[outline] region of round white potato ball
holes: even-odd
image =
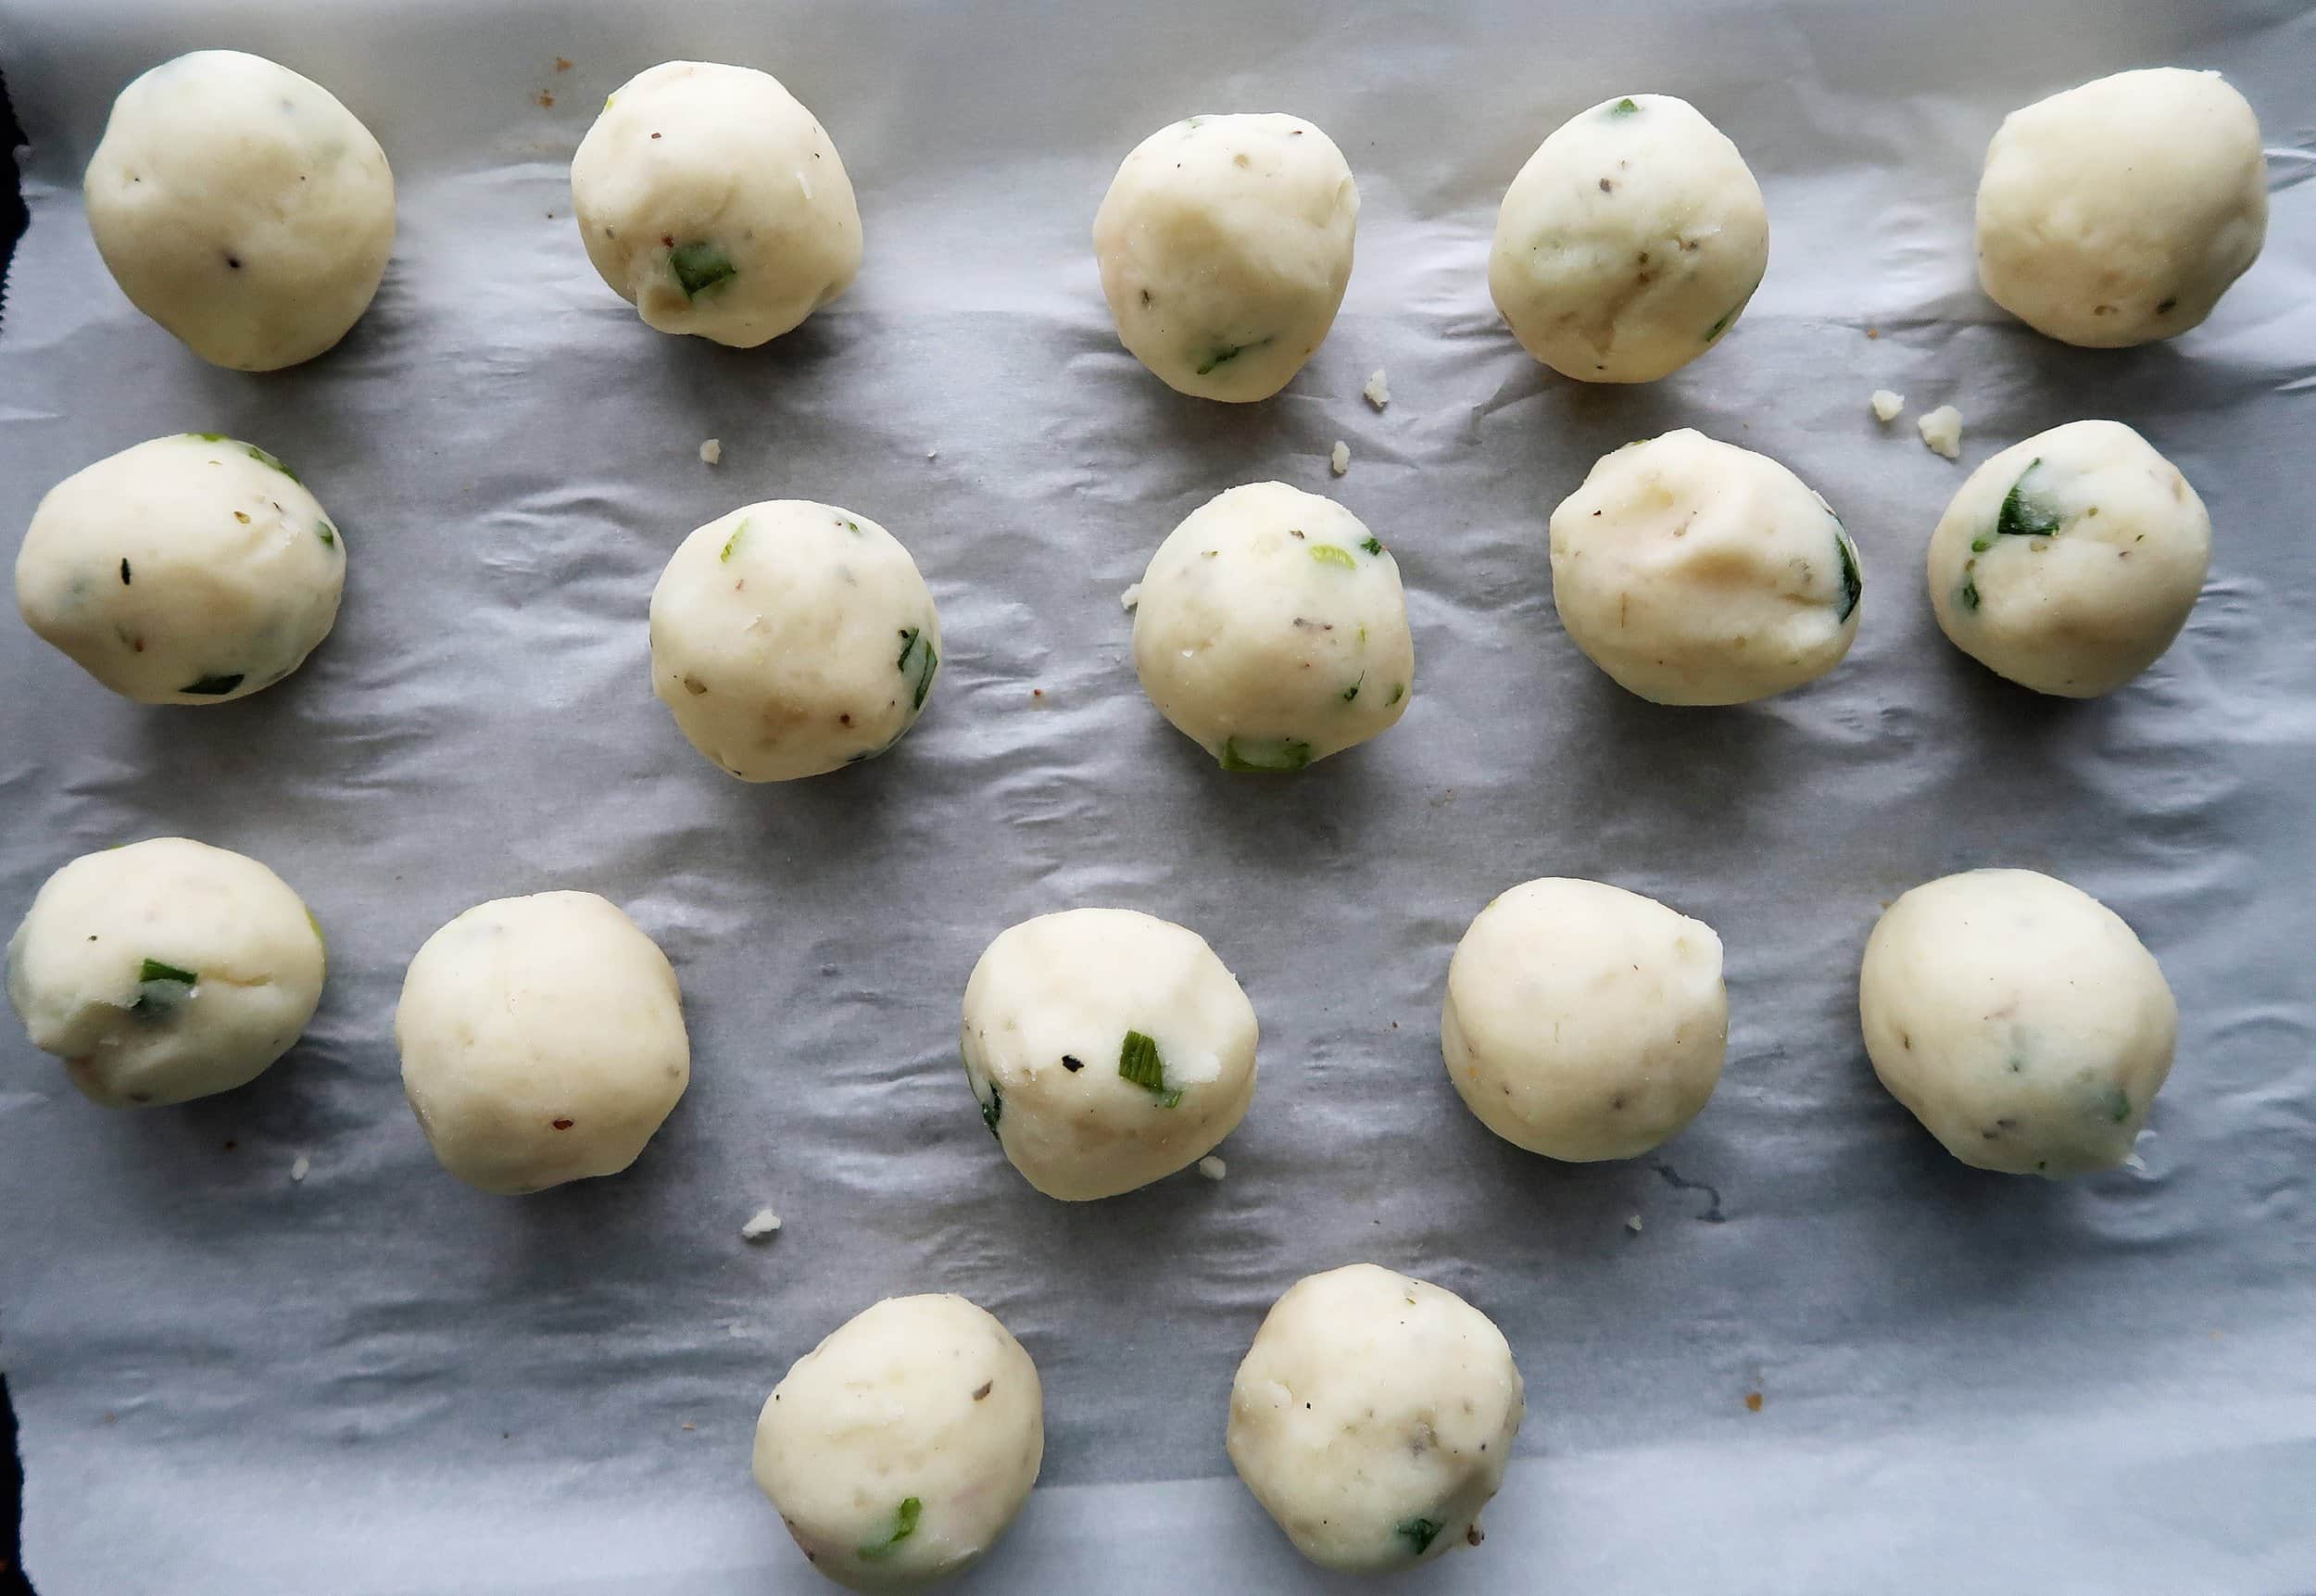
[[[1261,401],[1282,389],[1315,353],[1331,327],[1352,271],[1359,199],[1353,175],[1339,147],[1315,125],[1281,113],[1196,116],[1151,134],[1124,161],[1098,211],[1092,234],[1103,290],[1124,346],[1169,386],[1187,395],[1231,402]]]
[[[1238,983],[1202,937],[1177,924],[1128,910],[1087,908],[1039,916],[1008,928],[988,946],[971,974],[963,1002],[962,1048],[967,1078],[984,1120],[1014,1166],[1038,1190],[1056,1199],[1083,1201],[1132,1190],[1190,1165],[1218,1144],[1240,1123],[1255,1087],[1258,1027],[1253,1009]]]
[[[2129,346],[2171,336],[2199,325],[2261,251],[2267,225],[2266,170],[2259,131],[2252,107],[2218,73],[2167,68],[2120,72],[2052,96],[2009,114],[1990,144],[1976,199],[1976,235],[1980,282],[1995,303],[2046,335],[2076,346]]]
[[[109,1108],[170,1104],[232,1089],[256,1078],[296,1042],[317,1009],[326,958],[320,929],[296,893],[257,860],[186,839],[167,836],[78,857],[47,878],[7,946],[7,995],[35,1047],[64,1059],[69,1081],[92,1100]]]
[[[2205,505],[2179,471],[2130,427],[2111,421],[2083,421],[2039,434],[1992,457],[1970,475],[1950,503],[1932,534],[1928,550],[1928,585],[1938,624],[1956,646],[2002,676],[2042,693],[2080,698],[2103,695],[2129,682],[2164,653],[2181,631],[2199,594],[2209,561],[2212,528]]]
[[[2059,1177],[2109,1168],[2127,1159],[2173,1059],[2177,1005],[2155,959],[2119,916],[2076,887],[2033,871],[1988,868],[1945,877],[1909,890],[1885,911],[1869,940],[1860,973],[1859,1005],[1868,1052],[1880,1080],[1956,1158],[1982,1169]]]
[[[143,703],[207,705],[245,697],[289,676],[331,631],[339,608],[346,571],[345,537],[318,501],[281,460],[258,446],[210,433],[154,439],[94,463],[58,484],[43,497],[20,547],[15,573],[18,605],[28,625],[109,689]]]
[[[756,1432],[752,1473],[815,1569],[852,1590],[913,1590],[968,1567],[1001,1537],[1027,1498],[1041,1464],[1043,1443],[1041,1385],[1030,1356],[995,1317],[961,1296],[940,1293],[884,1300],[850,1319],[793,1364],[762,1407]]]
[[[1598,461],[1580,488],[1556,507],[1549,525],[1554,605],[1569,638],[1618,685],[1646,699],[1671,705],[1725,705],[1758,699],[1807,684],[1838,665],[1855,638],[1863,584],[1857,551],[1829,506],[1787,468],[1765,457],[1683,429],[1619,448]]]
[[[1737,320],[1767,271],[1768,226],[1761,190],[1733,144],[1687,102],[1668,95],[1638,94],[1602,103],[1570,119],[1546,138],[1515,179],[1501,206],[1490,263],[1491,295],[1524,349],[1562,375],[1592,383],[1643,383],[1665,377],[1715,346]]]
[[[837,150],[816,119],[775,78],[749,68],[675,60],[646,69],[612,94],[576,151],[572,167],[573,213],[590,260],[603,279],[657,331],[696,334],[727,346],[752,348],[791,330],[849,286],[862,259],[862,232],[854,193]]]
[[[1719,938],[1711,928],[1642,895],[1592,881],[1547,877],[1524,883],[1497,897],[1474,920],[1452,957],[1441,1022],[1441,1049],[1449,1076],[1468,1109],[1496,1135],[1529,1150],[1572,1162],[1634,1157],[1680,1132],[1704,1107],[1717,1086],[1726,1047],[1728,1012]]]
[[[435,1156],[450,1174],[488,1193],[524,1194],[576,1179],[616,1174],[629,1167],[681,1098],[688,1080],[689,1052],[676,975],[660,949],[617,908],[594,893],[557,891],[486,902],[460,914],[428,938],[409,966],[394,1022],[406,1094]]]
[[[116,101],[83,181],[84,207],[99,254],[130,301],[208,362],[233,369],[262,372],[303,362],[334,346],[369,307],[382,280],[396,232],[395,184],[384,153],[362,122],[323,87],[266,58],[229,50],[204,50],[166,61],[132,82]]]
[[[1304,1556],[1328,1568],[1365,1572],[1398,1570],[1481,1539],[1478,1516],[1498,1489],[1524,1414],[1524,1386],[1504,1337],[1486,1315],[1449,1290],[1370,1264],[1356,1264],[1305,1277],[1287,1291],[1267,1313],[1233,1380],[1227,1436],[1227,1452],[1241,1479]]]
[[[785,781],[822,773],[885,753],[915,723],[940,668],[940,634],[932,597],[908,551],[880,524],[838,507],[785,499],[749,505],[692,532],[671,559],[651,596],[649,627],[653,685],[695,748],[729,773],[750,782]]]
[[[1397,563],[1379,540],[1348,509],[1324,497],[1272,481],[1232,488],[1190,513],[1158,548],[1140,581],[1133,627],[1134,661],[1142,687],[1165,719],[1232,771],[1290,772],[1376,736],[1405,712],[1414,673],[1412,636]]]

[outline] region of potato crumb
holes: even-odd
[[[709,438],[701,443],[699,447],[699,457],[702,462],[712,467],[720,464],[723,452],[720,438]]]
[[[1877,421],[1886,423],[1897,418],[1906,407],[1903,396],[1887,389],[1877,389],[1869,396],[1869,407]]]
[[[1210,1180],[1220,1181],[1227,1176],[1227,1163],[1219,1156],[1208,1155],[1200,1159],[1196,1166],[1200,1175]]]
[[[310,1159],[302,1153],[296,1156],[288,1173],[293,1183],[301,1183],[308,1177],[311,1167]]]
[[[1138,582],[1128,586],[1120,596],[1120,601],[1123,609],[1129,611],[1133,610],[1139,603],[1142,585]]]
[[[1643,1221],[1642,1215],[1635,1213],[1628,1218],[1625,1224],[1629,1231],[1637,1234],[1643,1230]]]
[[[1350,465],[1351,453],[1348,443],[1338,439],[1333,445],[1329,459],[1329,467],[1334,475],[1341,476],[1346,473]]]
[[[1925,446],[1949,461],[1959,458],[1963,418],[1955,407],[1946,404],[1918,419],[1918,427]]]
[[[1369,404],[1380,412],[1388,405],[1391,397],[1385,371],[1379,367],[1368,378],[1363,389],[1364,396]]]
[[[757,1241],[772,1235],[782,1228],[782,1219],[770,1208],[762,1208],[756,1212],[741,1227],[740,1233],[745,1241]]]

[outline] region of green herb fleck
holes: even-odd
[[[1855,611],[1862,596],[1862,576],[1855,544],[1836,522],[1836,534],[1842,588],[1841,597],[1837,609],[1837,622],[1846,622]]]
[[[1401,1522],[1394,1527],[1394,1534],[1408,1543],[1414,1555],[1421,1556],[1433,1542],[1443,1527],[1441,1523],[1423,1516],[1416,1516]]]
[[[1621,118],[1637,114],[1640,108],[1633,99],[1628,97],[1619,99],[1609,107],[1606,115],[1612,118]]]
[[[1118,1071],[1122,1078],[1152,1093],[1162,1107],[1171,1108],[1178,1106],[1183,1095],[1181,1088],[1170,1089],[1165,1086],[1162,1058],[1153,1038],[1137,1031],[1128,1031],[1122,1045]]]
[[[913,677],[913,711],[921,710],[928,694],[938,668],[938,655],[934,646],[920,628],[907,628],[900,632],[903,643],[896,666],[903,675]]]
[[[1356,560],[1349,551],[1334,544],[1314,543],[1308,546],[1308,552],[1313,559],[1323,564],[1338,565],[1345,569],[1356,570]]]
[[[670,254],[670,267],[686,298],[693,298],[709,289],[736,276],[736,270],[721,246],[711,242],[694,242],[676,246]]]
[[[1309,743],[1289,738],[1243,740],[1227,737],[1219,757],[1220,766],[1227,771],[1280,773],[1298,771],[1311,763],[1312,752]]]
[[[1242,354],[1266,346],[1274,340],[1271,336],[1245,344],[1215,346],[1208,353],[1202,363],[1196,367],[1196,374],[1202,376],[1212,373],[1215,368],[1237,358]]]
[[[1703,343],[1709,345],[1715,342],[1726,332],[1748,303],[1760,285],[1761,279],[1757,278],[1755,283],[1718,319],[1709,327],[1704,336]]]
[[[1983,553],[1989,551],[1994,546],[1992,537],[1982,537],[1972,541],[1970,547],[1972,553]]]
[[[152,982],[170,982],[191,987],[198,981],[197,973],[184,970],[146,957],[141,963],[138,979],[141,984]]]
[[[723,562],[728,562],[732,558],[740,541],[749,523],[749,518],[744,518],[734,529],[722,548],[719,559]]]
[[[862,530],[858,522],[850,519],[841,519],[840,522],[847,530],[858,535]]]
[[[988,1083],[990,1094],[988,1101],[979,1105],[981,1117],[986,1127],[995,1136],[1000,1136],[999,1126],[1002,1112],[1002,1097],[996,1081],[992,1078]]]
[[[225,434],[215,433],[195,433],[184,435],[208,443],[218,443],[231,441]]]
[[[233,693],[245,680],[243,673],[205,675],[178,691],[192,696],[220,697]]]
[[[1958,594],[1961,604],[1968,610],[1976,611],[1981,606],[1981,595],[1975,584],[1974,576],[1966,574]]]
[[[884,1539],[856,1547],[856,1556],[864,1561],[879,1561],[892,1555],[915,1531],[922,1511],[921,1499],[913,1496],[902,1500],[895,1510],[892,1527]]]
[[[1341,693],[1341,697],[1346,703],[1355,701],[1364,683],[1364,673],[1362,676]]]
[[[1397,705],[1404,696],[1406,689],[1404,683],[1395,685],[1391,695],[1386,703],[1387,708]]]
[[[1375,537],[1371,535],[1363,541],[1360,546],[1368,555],[1378,556],[1384,552],[1384,546]]]
[[[2039,484],[2031,485],[2029,480],[2043,463],[2038,457],[2022,471],[2003,500],[1995,527],[1996,536],[2055,536],[2061,531],[2061,519],[2058,513],[2036,497]]]
[[[325,547],[335,547],[337,539],[336,529],[325,518],[318,523],[317,533]]]
[[[2113,1123],[2120,1125],[2127,1122],[2132,1112],[2132,1102],[2127,1093],[2118,1088],[2110,1090],[2108,1097],[2107,1107],[2108,1114]]]
[[[279,458],[256,445],[244,445],[248,457],[286,476],[294,483],[303,483],[296,473]]]

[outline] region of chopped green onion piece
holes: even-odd
[[[1620,99],[1609,107],[1607,115],[1613,118],[1619,118],[1637,114],[1640,108],[1630,97],[1625,97]]]
[[[243,673],[206,675],[179,690],[183,694],[194,696],[220,697],[233,693],[245,680]]]
[[[903,645],[896,666],[904,676],[912,677],[913,686],[913,711],[921,710],[932,685],[938,662],[936,648],[921,629],[908,628],[901,631]]]
[[[857,522],[850,519],[843,519],[841,524],[850,532],[857,534],[861,533],[862,529]]]
[[[1364,673],[1360,678],[1341,693],[1341,697],[1346,703],[1355,701],[1364,683]]]
[[[2029,480],[2043,463],[2038,457],[2022,471],[2007,495],[2000,507],[1995,529],[1996,536],[2055,536],[2061,531],[2061,518],[2058,512],[2033,496],[2035,490],[2030,486]]]
[[[1391,697],[1387,699],[1386,708],[1395,706],[1405,696],[1406,685],[1403,683],[1394,685]]]
[[[1245,344],[1216,346],[1211,349],[1202,362],[1195,368],[1196,374],[1202,376],[1212,373],[1215,368],[1235,359],[1243,353],[1265,346],[1274,340],[1271,336]]]
[[[318,523],[317,531],[320,538],[326,547],[335,547],[337,537],[336,529],[325,519]]]
[[[2128,1121],[2132,1112],[2132,1103],[2128,1094],[2119,1088],[2109,1091],[2108,1101],[2108,1112],[2113,1123],[2120,1125]]]
[[[1128,1031],[1122,1045],[1118,1069],[1122,1078],[1152,1093],[1162,1107],[1174,1108],[1180,1103],[1183,1094],[1180,1088],[1169,1089],[1164,1083],[1163,1063],[1155,1041],[1141,1032]]]
[[[302,483],[296,472],[280,459],[262,448],[253,445],[245,445],[248,457],[286,476],[295,483]]]
[[[731,559],[741,538],[749,524],[749,518],[743,518],[734,530],[723,547],[719,558],[721,562],[727,562]]]
[[[225,434],[215,433],[195,433],[184,435],[208,443],[217,443],[230,441]]]
[[[1000,1135],[999,1126],[1002,1112],[1002,1102],[1001,1092],[993,1077],[989,1082],[990,1094],[988,1101],[979,1105],[981,1117],[986,1127],[995,1136]]]
[[[1423,1516],[1416,1516],[1401,1522],[1394,1527],[1394,1533],[1408,1543],[1414,1555],[1421,1556],[1433,1542],[1443,1527],[1441,1523]]]
[[[736,276],[736,270],[720,245],[711,242],[694,242],[676,246],[670,255],[670,267],[686,297],[691,298],[714,286]]]
[[[1311,557],[1321,563],[1338,565],[1346,569],[1356,570],[1356,560],[1349,551],[1334,544],[1314,543],[1308,546],[1308,551]]]
[[[1311,763],[1312,750],[1308,743],[1290,738],[1242,740],[1232,736],[1227,739],[1218,759],[1222,768],[1227,771],[1281,773],[1299,771]]]
[[[1375,537],[1371,535],[1363,541],[1360,547],[1370,555],[1380,556],[1384,551],[1384,546]]]
[[[1836,537],[1839,555],[1842,592],[1837,608],[1837,622],[1846,622],[1856,609],[1862,596],[1862,576],[1856,548],[1852,541],[1837,523]]]
[[[1975,584],[1974,576],[1966,574],[1959,591],[1959,600],[1966,609],[1975,611],[1981,607],[1981,595]]]
[[[1972,541],[1970,547],[1972,553],[1982,553],[1989,551],[1994,546],[1992,537],[1982,537]]]
[[[895,1510],[892,1528],[883,1540],[863,1544],[856,1548],[856,1555],[863,1561],[879,1561],[891,1555],[916,1529],[922,1511],[921,1499],[913,1496],[902,1500]]]
[[[198,981],[197,973],[185,970],[148,958],[142,961],[138,977],[140,984],[151,982],[170,982],[191,987]]]

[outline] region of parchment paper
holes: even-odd
[[[2316,212],[2309,175],[2316,10],[2300,0],[1879,6],[1755,0],[1083,4],[333,4],[8,0],[0,54],[31,137],[31,208],[0,336],[0,527],[19,528],[53,480],[149,434],[220,429],[296,464],[349,536],[349,589],[336,633],[295,679],[247,701],[195,712],[116,700],[10,620],[0,624],[0,919],[80,851],[179,833],[261,857],[307,896],[332,936],[329,990],[307,1041],[251,1088],[173,1111],[100,1112],[10,1026],[0,1039],[0,1324],[28,1470],[25,1557],[44,1596],[817,1591],[747,1473],[754,1412],[789,1361],[879,1295],[956,1288],[1001,1314],[1037,1358],[1049,1401],[1043,1485],[970,1591],[1348,1590],[1304,1567],[1231,1476],[1221,1445],[1228,1377],[1270,1301],[1305,1272],[1374,1259],[1465,1293],[1511,1337],[1531,1406],[1488,1540],[1407,1582],[1429,1592],[2304,1592],[2316,1589],[2316,1022],[2309,974],[2316,589],[2305,485],[2316,357]],[[1929,876],[1989,862],[2050,870],[2115,906],[2159,955],[2182,1003],[2181,1049],[2134,1172],[2049,1186],[1957,1166],[1872,1081],[1855,1024],[1855,964],[1882,903]],[[377,305],[336,353],[271,378],[208,370],[129,308],[93,252],[76,186],[114,92],[145,66],[204,44],[257,49],[330,84],[382,137],[400,178],[400,238]],[[400,1094],[389,1021],[405,962],[429,932],[477,900],[563,886],[622,902],[680,969],[696,1055],[691,1092],[632,1172],[516,1201],[471,1193],[434,1167]],[[1082,902],[1137,906],[1201,929],[1244,980],[1264,1022],[1261,1087],[1218,1185],[1189,1175],[1091,1206],[1042,1200],[1004,1163],[978,1120],[953,1051],[959,994],[979,949],[1014,919]],[[2267,254],[2201,332],[2132,353],[2071,351],[2002,320],[1970,285],[1969,195],[2005,109],[2110,69],[2165,62],[2222,68],[2261,113],[2277,194]],[[1849,661],[1812,687],[1747,710],[1671,711],[1623,696],[1560,635],[1549,599],[1543,520],[1607,447],[1684,423],[1776,456],[1830,497],[1864,550],[1865,622]],[[1496,1142],[1453,1096],[1435,1043],[1447,954],[1490,895],[1543,873],[1602,877],[1667,899],[1723,934],[1733,1018],[1727,1074],[1704,1117],[1652,1159],[1563,1167]],[[744,501],[791,495],[856,507],[909,544],[940,602],[950,657],[925,719],[888,759],[802,784],[744,787],[693,755],[647,686],[646,600],[683,533]],[[1271,476],[1340,496],[1395,548],[1411,590],[1419,677],[1402,726],[1291,781],[1229,776],[1163,723],[1135,686],[1119,596],[1177,520],[1223,487]],[[686,55],[770,69],[824,119],[860,188],[869,254],[857,287],[792,336],[751,353],[649,333],[592,274],[568,220],[567,158],[605,93],[648,64]],[[1501,191],[1544,132],[1607,94],[1684,94],[1737,140],[1768,193],[1774,263],[1754,307],[1717,352],[1654,387],[1580,391],[1522,356],[1487,302],[1484,254]],[[1175,396],[1115,346],[1087,235],[1114,163],[1161,123],[1221,109],[1291,109],[1343,145],[1364,195],[1357,270],[1332,337],[1286,395],[1251,408]],[[1924,539],[1967,466],[2029,432],[2090,414],[2137,425],[2196,482],[2218,527],[2210,583],[2180,645],[2138,684],[2099,704],[2039,700],[1981,672],[1938,637],[1920,584]],[[1910,416],[1952,400],[1969,418],[1962,467],[1923,450]],[[1909,420],[1878,428],[1865,396],[1902,391]],[[787,1227],[752,1247],[738,1226],[768,1204]],[[1394,397],[1378,415],[1358,388],[1381,365]]]

